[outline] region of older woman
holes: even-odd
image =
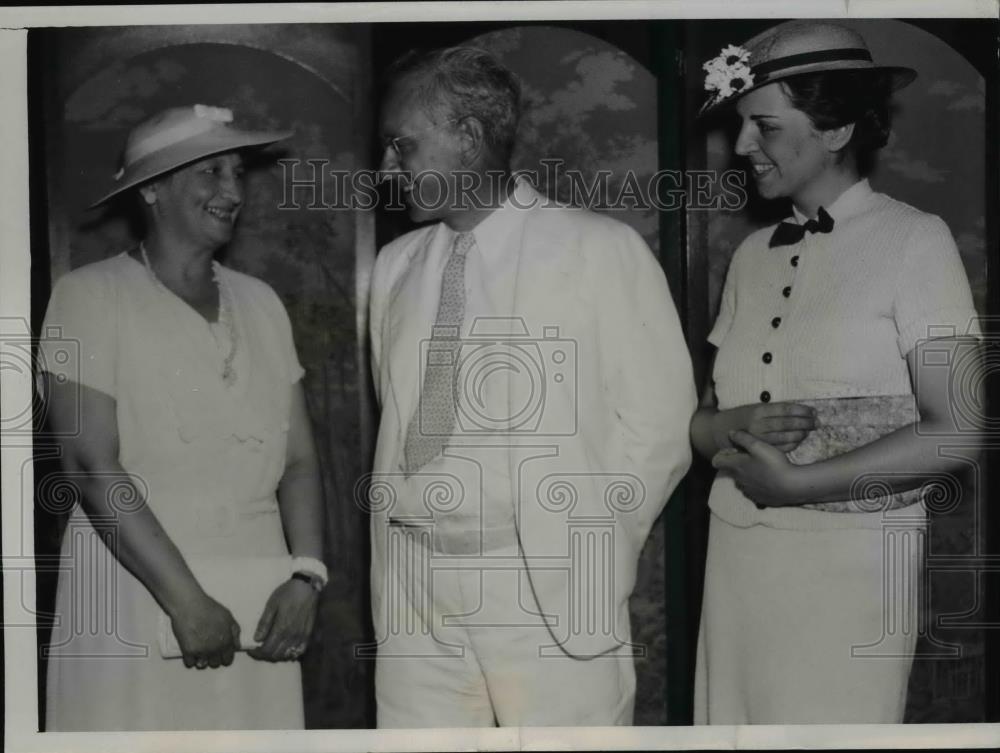
[[[720,470],[710,493],[711,522],[696,683],[696,723],[776,723],[901,722],[917,632],[915,589],[920,579],[925,514],[917,488],[929,478],[947,479],[962,468],[961,460],[942,456],[936,436],[963,431],[962,445],[974,449],[980,440],[977,427],[957,427],[948,394],[958,364],[978,364],[976,321],[968,281],[952,237],[942,220],[874,191],[863,177],[889,133],[890,91],[913,80],[913,70],[876,66],[862,37],[847,28],[824,22],[791,22],[774,27],[706,64],[706,88],[714,92],[705,110],[736,112],[740,127],[734,151],[749,162],[758,193],[765,199],[790,199],[792,218],[751,234],[734,253],[710,340],[717,348],[711,379],[691,426],[693,445]],[[856,493],[867,478],[886,494]]]
[[[232,126],[230,110],[198,105],[167,110],[133,128],[113,190],[101,202],[130,192],[143,208],[146,236],[135,248],[65,274],[53,289],[45,323],[78,344],[79,358],[61,359],[56,340],[41,344],[52,427],[64,437],[62,463],[79,490],[80,504],[71,515],[63,542],[64,567],[57,591],[57,623],[49,650],[47,730],[115,730],[303,727],[299,658],[307,647],[326,570],[322,562],[323,496],[289,320],[279,299],[265,283],[214,262],[214,255],[231,240],[244,200],[241,151],[279,141],[289,134],[242,131]]]

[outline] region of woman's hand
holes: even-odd
[[[201,669],[232,665],[235,651],[239,648],[240,628],[228,609],[205,593],[171,615],[172,628],[181,649],[185,666]]]
[[[255,659],[275,662],[279,661],[296,660],[305,652],[312,632],[319,595],[310,584],[296,579],[288,579],[271,594],[257,627],[253,638],[262,644],[247,653]]]
[[[783,453],[789,452],[799,445],[811,430],[816,427],[815,410],[808,406],[792,402],[777,402],[751,404],[731,409],[718,411],[713,420],[713,437],[718,448],[732,447],[730,437],[733,432],[740,431],[748,432]]]
[[[795,449],[816,426],[816,411],[808,406],[792,402],[757,403],[724,410],[718,410],[714,384],[710,379],[703,393],[699,408],[692,418],[690,428],[691,441],[698,453],[709,460],[721,450],[728,450],[734,448],[729,436],[735,431],[747,431],[783,453]]]
[[[760,507],[778,507],[801,504],[809,500],[805,498],[806,490],[803,480],[803,467],[792,464],[779,449],[745,431],[733,431],[730,436],[734,448],[721,450],[711,459],[714,467],[729,474],[740,491]]]

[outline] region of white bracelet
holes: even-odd
[[[305,573],[318,579],[324,588],[328,582],[328,570],[325,564],[317,558],[304,556],[306,557],[293,557],[291,565],[292,573]]]

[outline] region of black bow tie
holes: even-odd
[[[811,219],[801,225],[789,222],[783,222],[779,223],[770,239],[769,247],[775,247],[794,244],[802,240],[806,232],[815,233],[828,233],[834,228],[834,220],[821,206],[818,210],[816,219]]]

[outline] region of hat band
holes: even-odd
[[[218,127],[218,122],[205,118],[195,118],[181,122],[174,126],[155,133],[131,146],[125,156],[125,163],[126,167],[153,153],[186,140],[194,136],[205,133]]]
[[[841,48],[796,54],[768,61],[752,66],[751,70],[755,77],[765,80],[775,73],[791,68],[818,63],[844,61],[865,61],[871,63],[872,59],[870,52],[864,49],[852,48]]]

